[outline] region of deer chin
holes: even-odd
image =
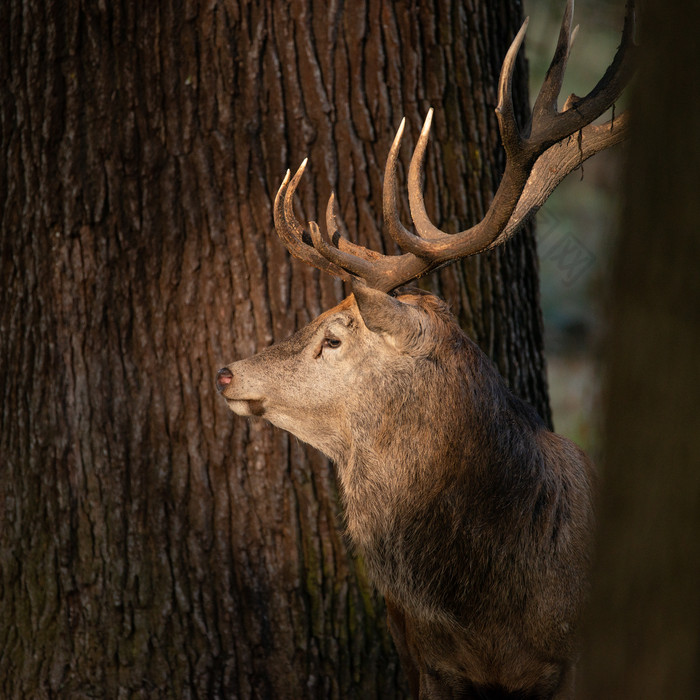
[[[233,412],[240,416],[247,417],[255,416],[258,417],[265,415],[265,408],[263,399],[234,399],[226,398],[227,405]]]

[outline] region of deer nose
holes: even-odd
[[[232,380],[233,376],[232,372],[226,367],[220,369],[217,373],[216,384],[218,392],[221,392],[229,385]]]

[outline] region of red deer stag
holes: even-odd
[[[397,199],[397,158],[404,125],[403,121],[387,159],[384,186],[384,223],[404,254],[380,255],[339,237],[333,195],[327,209],[327,233],[312,221],[305,232],[293,214],[293,196],[307,161],[290,180],[288,171],[274,204],[276,230],[294,256],[351,283],[352,295],[287,340],[219,370],[216,384],[231,409],[240,416],[261,416],[325,453],[336,464],[349,536],[387,602],[389,625],[415,698],[570,698],[575,657],[575,632],[586,584],[591,528],[591,470],[584,453],[570,441],[549,431],[533,409],[512,394],[485,355],[462,331],[441,300],[410,288],[394,296],[388,293],[445,263],[495,247],[517,231],[564,177],[586,157],[624,138],[625,115],[601,126],[591,123],[615,102],[631,73],[633,9],[628,6],[621,46],[603,78],[585,98],[570,97],[561,113],[556,105],[570,48],[573,2],[569,0],[554,57],[533,109],[531,124],[521,131],[515,123],[511,93],[514,63],[525,34],[527,19],[508,50],[499,80],[497,115],[507,161],[503,178],[484,219],[471,228],[450,236],[429,221],[421,191],[421,175],[432,112],[428,116],[412,157],[408,177],[409,204],[417,236],[401,224]]]

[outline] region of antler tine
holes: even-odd
[[[338,229],[337,218],[337,211],[335,194],[333,191],[329,198],[326,210],[326,224],[328,233],[327,237],[335,247],[341,251],[368,261],[373,261],[384,257],[382,254],[356,244],[342,236]]]
[[[284,218],[297,240],[303,241],[305,232],[303,228],[299,223],[294,215],[293,206],[294,195],[308,163],[308,158],[304,158],[302,162],[286,188],[283,202],[284,204]]]
[[[577,26],[572,34],[571,27],[574,8],[574,0],[568,0],[561,27],[555,52],[533,107],[533,120],[539,120],[547,116],[551,117],[557,113],[557,102],[561,89],[571,47],[578,27]]]
[[[384,222],[391,237],[403,250],[418,254],[421,249],[421,240],[412,232],[404,227],[400,219],[400,209],[398,195],[398,183],[397,179],[398,161],[398,156],[406,121],[404,116],[401,122],[387,157],[385,169],[383,196],[383,206]],[[432,115],[431,109],[428,117]]]
[[[495,111],[497,116],[501,137],[506,154],[510,158],[522,149],[522,138],[517,125],[514,112],[512,96],[512,79],[515,67],[516,58],[525,36],[529,22],[529,16],[524,21],[519,31],[510,46],[506,54],[499,78],[498,93],[498,103]]]
[[[431,107],[428,112],[410,162],[408,177],[408,194],[412,220],[418,233],[421,238],[414,236],[413,241],[414,245],[410,248],[405,248],[417,255],[428,255],[432,253],[431,241],[440,238],[445,235],[431,223],[426,210],[422,189],[422,183],[426,149],[429,138],[433,114],[433,110]]]
[[[327,233],[322,231],[316,222],[310,221],[309,224],[314,248],[330,261],[355,276],[365,279],[371,279],[374,271],[372,262],[347,252],[341,250],[333,245]]]
[[[391,236],[403,250],[420,257],[432,254],[432,248],[430,242],[416,235],[404,227],[400,220],[397,190],[397,168],[398,154],[405,124],[405,117],[401,123],[389,153],[385,169],[384,192],[383,202],[385,223]],[[421,224],[425,221],[429,222],[421,194],[421,183],[425,153],[433,115],[432,107],[428,112],[410,164],[408,179],[409,203],[414,224],[420,235],[428,239],[436,237],[431,230],[425,231]]]
[[[288,170],[275,198],[274,209],[274,219],[276,232],[282,240],[289,251],[293,256],[312,266],[347,281],[351,278],[345,271],[328,260],[303,241],[304,232],[295,217],[293,211],[293,197],[298,183],[306,167],[307,159],[305,159],[290,182],[290,171]]]
[[[365,278],[372,275],[372,261],[368,257],[377,259],[383,256],[360,246],[355,245],[341,237],[338,231],[336,219],[335,196],[333,192],[329,198],[326,213],[327,231],[323,232],[316,222],[309,222],[312,241],[315,249],[325,258],[355,276]],[[341,250],[338,245],[342,239],[349,249]]]

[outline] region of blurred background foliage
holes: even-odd
[[[625,147],[619,146],[589,159],[560,185],[537,215],[537,232],[549,386],[555,429],[578,443],[597,461],[600,448],[600,386],[601,372],[600,349],[605,334],[604,321],[609,264],[614,246],[620,196],[621,170]],[[619,43],[624,15],[624,0],[581,0],[575,5],[574,22],[579,28],[571,53],[559,104],[560,109],[569,94],[585,95],[593,88],[611,62]],[[530,73],[531,105],[536,96],[553,54],[565,4],[558,0],[525,0],[524,13],[530,17],[526,48]],[[625,102],[615,105],[616,114],[622,114]],[[600,119],[610,119],[610,112]]]

